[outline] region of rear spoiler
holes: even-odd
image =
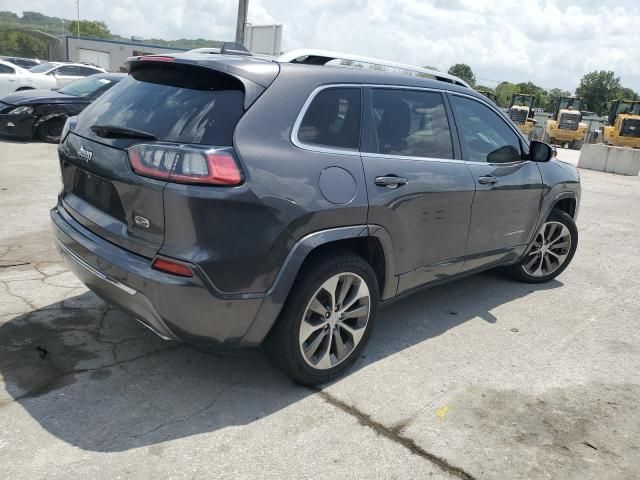
[[[278,75],[280,68],[277,62],[272,62],[261,60],[246,54],[241,54],[245,60],[238,62],[238,54],[230,55],[205,55],[194,53],[169,53],[165,54],[149,55],[129,57],[125,63],[129,73],[152,63],[164,64],[183,65],[192,67],[209,69],[229,75],[242,83],[245,91],[245,100],[244,104],[245,110],[268,88]]]

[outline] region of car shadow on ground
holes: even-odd
[[[0,325],[0,371],[5,383],[6,394],[0,394],[0,409],[16,401],[51,434],[82,449],[101,452],[122,451],[257,421],[313,394],[312,390],[294,384],[272,366],[259,350],[245,350],[222,354],[162,340],[117,309],[109,308],[91,292],[83,294],[12,319]],[[472,319],[481,318],[492,325],[498,320],[490,313],[494,308],[539,290],[559,288],[563,284],[556,280],[542,285],[528,285],[513,282],[499,272],[490,272],[420,292],[380,309],[377,325],[367,349],[346,377],[404,349],[429,340]]]

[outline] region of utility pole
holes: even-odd
[[[235,39],[236,43],[244,45],[246,24],[247,22],[247,18],[248,4],[249,0],[239,0],[237,22],[236,34]]]
[[[80,32],[80,0],[76,0],[77,6],[77,37],[79,40]]]

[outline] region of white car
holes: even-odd
[[[55,78],[32,73],[28,70],[22,68],[9,62],[0,60],[0,98],[17,91],[31,89],[50,89],[57,88],[57,84]]]
[[[34,67],[29,70],[32,74],[37,74],[41,76],[49,76],[55,79],[58,88],[61,88],[79,79],[98,73],[107,73],[104,69],[96,66],[90,65],[71,63],[66,63],[46,62]]]

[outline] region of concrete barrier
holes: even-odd
[[[586,144],[582,147],[579,159],[578,167],[588,169],[624,175],[637,176],[640,174],[640,149],[634,149],[623,147],[615,147],[602,144]]]

